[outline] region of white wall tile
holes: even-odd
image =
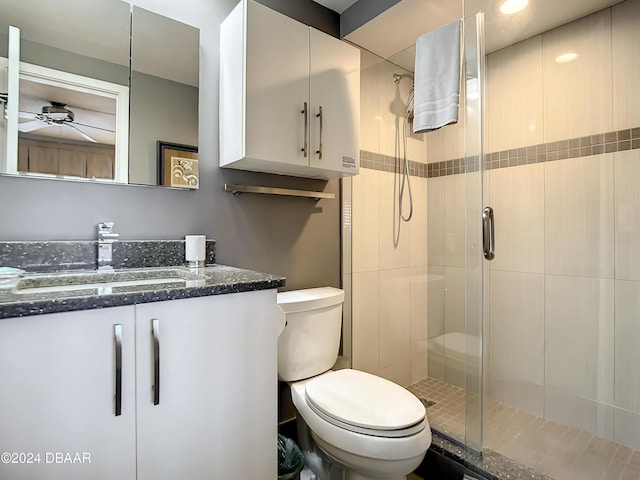
[[[465,185],[464,199],[465,201],[465,254],[465,266],[470,269],[480,271],[484,261],[482,256],[477,253],[483,251],[482,214],[484,206],[483,191],[484,185],[483,176],[480,171],[466,173],[465,175],[453,175],[462,177]],[[480,284],[476,283],[479,272],[469,277],[470,284],[479,286]]]
[[[614,281],[607,279],[545,275],[545,411],[545,417],[567,425],[586,430],[606,438],[614,438],[614,410],[613,406],[615,349],[614,330]]]
[[[465,333],[466,296],[466,276],[465,278],[466,269],[458,267],[445,267],[444,277],[445,293],[445,333],[456,332]]]
[[[443,353],[433,351],[433,349],[429,349],[427,355],[427,359],[428,367],[427,369],[429,377],[445,381],[445,361]]]
[[[543,78],[544,100],[544,141],[548,142],[605,132],[613,128],[611,53],[611,11],[607,9],[550,31],[543,34]],[[578,53],[578,58],[571,62],[559,64],[554,60],[560,55],[569,52]]]
[[[376,374],[380,367],[380,272],[354,273],[352,278],[353,286],[353,312],[352,317],[353,331],[352,346],[353,368]]]
[[[544,142],[542,72],[542,37],[539,35],[493,53],[487,56],[486,108],[487,130],[487,151],[492,152],[539,144]]]
[[[445,333],[445,268],[441,266],[428,266],[427,306],[428,310],[428,335],[430,339]]]
[[[445,158],[444,153],[444,149],[445,137],[443,129],[439,129],[432,132],[426,133],[427,143],[427,163],[433,163],[443,161]]]
[[[427,351],[423,353],[414,355],[411,356],[411,372],[410,383],[412,384],[424,379],[428,376],[428,356]]]
[[[615,274],[617,279],[640,280],[640,149],[621,152],[615,152],[614,157],[615,193]]]
[[[445,267],[441,266],[428,266],[428,290],[427,295],[428,323],[427,332],[431,343],[437,337],[445,334]],[[428,371],[430,376],[444,380],[444,352],[433,348],[428,348]]]
[[[380,367],[385,368],[399,364],[407,365],[407,377],[409,376],[411,340],[410,342],[411,318],[410,312],[411,300],[411,271],[408,267],[403,269],[384,270],[380,272]]]
[[[428,196],[427,192],[428,178],[414,176],[410,178],[413,201],[413,214],[410,222],[411,226],[410,231],[410,266],[426,266],[428,262],[427,214],[428,212]],[[408,208],[408,194],[405,195],[404,205]]]
[[[544,353],[544,274],[535,274],[492,270],[489,275],[489,326],[488,353],[489,383],[500,385],[500,395],[497,399],[517,408],[539,415],[543,414]]]
[[[457,124],[448,125],[442,128],[444,135],[444,160],[463,158],[465,155],[465,144],[466,133],[464,121],[462,117]]]
[[[609,403],[613,403],[614,381],[614,281],[607,279],[545,275],[545,379],[547,387],[555,389],[562,395],[575,396]]]
[[[610,405],[572,394],[563,389],[559,389],[554,387],[547,387],[545,390],[545,412],[544,416],[549,419],[565,425],[587,431],[604,438],[614,439],[614,422],[615,408]]]
[[[444,178],[444,249],[445,253],[444,264],[448,266],[454,266],[461,267],[465,265],[466,249],[465,241],[466,239],[466,220],[467,190],[466,175],[449,175]]]
[[[426,134],[412,134],[412,125],[410,122],[407,127],[409,135],[407,142],[407,149],[408,159],[411,160],[422,163],[428,163],[427,139]],[[401,153],[404,154],[404,147],[402,147]]]
[[[392,156],[399,156],[404,150],[399,150],[401,143],[403,128],[403,123],[405,115],[407,103],[407,97],[411,86],[411,82],[404,80],[397,84],[393,82],[393,73],[408,73],[407,71],[395,65],[385,61],[380,66],[378,73],[378,96],[379,102],[378,107],[378,111],[382,118],[380,133],[380,153]],[[410,142],[412,147],[414,142]]]
[[[379,105],[378,82],[378,74],[382,60],[378,57],[365,50],[361,50],[361,60],[364,65],[368,65],[361,70],[361,86],[360,96],[361,100],[360,131],[360,148],[372,152],[379,152],[380,146],[380,137],[379,133],[381,116],[378,110]]]
[[[445,253],[445,231],[444,227],[445,203],[445,177],[434,177],[428,179],[427,186],[427,204],[428,208],[427,219],[427,260],[429,265],[444,265]]]
[[[613,166],[612,154],[606,154],[545,163],[545,273],[595,277],[613,278],[614,253]]]
[[[380,177],[382,172],[363,168],[357,176],[353,177],[352,192],[353,197],[352,214],[353,235],[352,240],[353,272],[375,271],[379,269],[380,247]]]
[[[410,365],[408,360],[401,363],[394,364],[388,367],[382,368],[376,373],[376,375],[396,383],[401,386],[406,387],[410,384],[411,380],[410,373]]]
[[[640,126],[640,97],[637,90],[640,83],[640,51],[637,47],[640,42],[640,31],[638,27],[640,20],[640,1],[627,1],[614,6],[612,10],[612,57],[613,79],[613,129],[617,130]]]
[[[412,355],[427,353],[428,329],[428,296],[429,280],[428,267],[424,266],[410,268],[410,329],[411,351]]]
[[[381,270],[410,267],[410,237],[411,223],[400,221],[398,209],[398,189],[395,184],[400,177],[390,172],[379,172],[380,186],[379,213],[380,211],[379,264]]]
[[[640,363],[640,302],[640,282],[632,281],[615,281],[615,310],[616,314],[615,323],[615,405],[632,411],[640,413],[640,371],[638,367]]]
[[[544,235],[545,229],[544,200],[545,185],[544,164],[533,164],[515,167],[489,170],[488,174],[490,185],[489,205],[494,209],[496,250],[496,258],[487,265],[493,270],[503,270],[544,273]]]
[[[615,441],[631,447],[637,450],[640,450],[640,435],[637,434],[640,432],[640,414],[620,409],[615,409],[614,414],[614,439]]]

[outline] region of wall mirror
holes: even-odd
[[[73,0],[0,0],[0,108],[4,114],[0,119],[0,174],[99,182],[197,188],[199,37],[198,29],[117,0],[92,0],[88,2]],[[173,156],[164,154],[160,146],[168,144],[182,146],[185,152],[171,150]]]

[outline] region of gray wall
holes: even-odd
[[[130,118],[130,158],[135,160],[130,163],[129,174],[129,183],[141,185],[154,185],[158,184],[157,167],[157,141],[188,145],[198,145],[198,88],[188,85],[134,71],[131,73]]]
[[[223,183],[240,183],[324,189],[339,194],[339,181],[326,182],[218,169],[218,90],[219,68],[219,25],[238,0],[187,0],[177,3],[172,0],[136,0],[134,4],[201,28],[199,147],[201,186],[198,191],[183,191],[160,188],[118,185],[96,185],[87,183],[23,178],[0,177],[0,240],[94,239],[97,222],[111,220],[123,239],[181,239],[185,234],[202,233],[217,240],[217,259],[222,263],[286,275],[288,289],[325,285],[340,286],[340,203],[338,199],[317,201],[283,197],[248,195],[236,197],[223,191]]]

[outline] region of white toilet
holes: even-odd
[[[323,455],[325,473],[329,464],[333,465],[330,476],[324,478],[351,480],[368,480],[373,479],[402,480],[420,464],[431,442],[431,432],[423,404],[407,390],[392,382],[364,372],[350,369],[330,371],[337,358],[340,339],[344,291],[331,287],[325,287],[278,293],[278,303],[286,315],[286,325],[278,339],[278,369],[280,380],[290,382],[292,399],[298,413],[299,437],[311,436],[312,443],[308,444],[306,437],[299,439],[303,450],[318,447]],[[336,478],[335,463],[342,472]],[[305,425],[310,435],[305,435]]]

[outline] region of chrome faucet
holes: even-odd
[[[98,270],[113,270],[112,261],[112,251],[113,243],[119,239],[119,234],[113,233],[114,222],[104,222],[98,224]]]

